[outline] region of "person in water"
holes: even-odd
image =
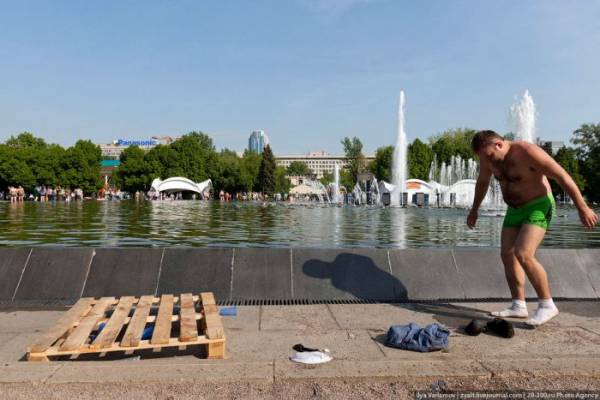
[[[585,202],[579,189],[567,172],[549,155],[538,146],[527,142],[506,140],[498,134],[489,130],[476,132],[472,140],[472,149],[480,159],[479,175],[476,183],[473,204],[467,219],[467,224],[470,229],[474,229],[478,216],[478,210],[487,192],[493,174],[499,182],[504,200],[508,206],[501,234],[501,257],[504,265],[506,278],[513,299],[510,307],[502,311],[492,312],[492,316],[525,318],[529,317],[525,299],[525,276],[529,279],[538,296],[538,308],[533,317],[526,322],[530,325],[537,326],[543,324],[556,316],[559,312],[552,299],[545,270],[535,256],[536,250],[542,242],[555,210],[555,203],[549,183],[548,178],[554,179],[572,199],[578,211],[581,222],[586,228],[591,229],[598,223],[598,216]]]

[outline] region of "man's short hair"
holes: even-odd
[[[494,142],[495,139],[504,140],[502,136],[495,132],[491,130],[483,130],[477,132],[472,139],[471,146],[472,150],[477,153],[481,149]]]

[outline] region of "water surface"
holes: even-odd
[[[39,203],[29,202],[18,204],[0,203],[0,246],[41,246],[45,245],[109,247],[170,246],[302,247],[325,248],[364,247],[377,248],[450,247],[456,246],[477,247],[499,246],[503,212],[482,212],[476,230],[469,230],[465,224],[467,209],[441,209],[361,207],[337,207],[317,204],[305,205],[246,203],[231,203],[188,201],[145,202],[123,201],[87,201],[74,203]],[[567,248],[600,247],[600,228],[588,232],[580,226],[576,209],[570,207],[560,207],[542,246]]]

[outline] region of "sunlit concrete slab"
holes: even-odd
[[[538,259],[546,269],[548,277],[548,281],[553,297],[574,298],[597,298],[597,294],[592,285],[587,271],[583,268],[579,259],[577,250],[573,249],[540,249],[536,254]]]
[[[57,371],[47,380],[52,384],[74,382],[100,383],[105,382],[142,382],[146,381],[166,383],[184,381],[233,381],[242,377],[247,381],[272,381],[273,372],[273,366],[268,362],[223,363],[218,360],[197,360],[195,364],[186,363],[182,364],[172,364],[167,367],[163,364],[143,363],[132,361],[129,366],[124,363],[115,366],[110,363],[94,362],[74,362],[65,365]]]
[[[365,330],[333,330],[326,332],[294,331],[284,330],[280,331],[266,330],[259,333],[242,335],[229,335],[227,339],[227,357],[232,360],[289,360],[295,353],[292,347],[296,344],[302,344],[307,347],[323,349],[329,349],[334,359],[357,360],[374,360],[383,359],[384,355]]]
[[[457,249],[453,249],[453,254],[458,270],[461,285],[464,290],[466,299],[485,299],[500,298],[511,299],[511,294],[505,276],[503,263],[500,257],[500,249]],[[531,297],[535,297],[535,292],[529,282],[527,282],[526,291],[526,296]]]
[[[577,249],[577,254],[579,258],[580,263],[583,269],[587,272],[590,282],[593,287],[598,298],[600,298],[600,249]]]
[[[282,306],[262,306],[260,330],[288,330],[313,333],[316,332],[325,332],[337,329],[340,329],[327,305],[321,305]]]
[[[453,259],[451,250],[425,249],[404,249],[402,250],[389,250],[389,257],[393,276],[406,291],[406,298],[413,300],[456,299],[463,299],[465,295]]]

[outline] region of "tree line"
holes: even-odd
[[[100,173],[101,153],[100,148],[88,140],[79,140],[72,146],[66,149],[56,144],[50,144],[28,132],[24,132],[16,136],[12,136],[4,143],[0,145],[0,191],[5,189],[9,186],[22,186],[29,194],[42,186],[54,188],[60,187],[72,189],[81,188],[85,194],[95,193],[102,185]]]
[[[553,154],[549,142],[541,146],[573,177],[575,182],[589,200],[595,202],[600,202],[600,139],[600,124],[585,124],[573,132],[571,141],[576,147],[565,146]],[[453,156],[459,156],[463,159],[476,158],[471,149],[471,140],[477,131],[467,128],[451,129],[430,137],[427,144],[416,138],[407,148],[408,177],[428,181],[432,161],[436,160],[438,169],[444,163],[449,164]],[[347,187],[353,187],[355,183],[356,172],[371,172],[380,180],[391,181],[391,171],[394,146],[384,146],[377,149],[374,161],[367,165],[362,154],[362,144],[358,138],[351,139],[347,138],[342,141],[346,155],[351,162],[345,170],[352,173],[341,174],[341,182]],[[554,182],[550,181],[554,196],[562,196],[564,191]],[[504,136],[508,139],[514,139],[514,135],[510,132]]]
[[[164,179],[175,176],[182,176],[199,183],[210,178],[215,192],[224,191],[230,193],[247,192],[260,192],[270,195],[289,191],[290,185],[286,169],[277,165],[271,149],[267,144],[262,154],[246,150],[240,158],[236,152],[226,149],[217,152],[211,138],[204,133],[195,131],[184,135],[169,145],[157,145],[147,152],[136,146],[128,146],[120,155],[120,164],[114,175],[113,184],[128,192],[148,191],[154,178]]]
[[[147,152],[136,146],[125,148],[120,157],[121,163],[114,173],[112,185],[129,192],[148,191],[153,179],[183,176],[197,182],[211,178],[216,193],[222,190],[230,193],[245,192],[262,192],[269,195],[288,192],[290,187],[289,175],[311,175],[310,167],[301,162],[294,162],[287,168],[277,167],[271,147],[267,146],[262,154],[246,151],[240,156],[234,151],[226,149],[217,151],[211,138],[204,133],[193,131],[167,145],[158,145]],[[103,185],[100,174],[101,152],[99,147],[88,140],[80,140],[66,149],[56,144],[49,144],[30,133],[26,132],[12,137],[0,145],[0,191],[9,186],[23,186],[29,193],[39,186],[70,188],[81,188],[87,196],[94,193]],[[600,124],[585,124],[573,132],[571,141],[575,147],[564,147],[551,156],[570,174],[589,200],[600,203],[600,144]],[[460,128],[448,130],[430,137],[427,143],[416,138],[408,147],[408,177],[428,181],[431,162],[437,159],[438,167],[444,162],[448,164],[453,156],[460,156],[464,159],[474,158],[470,145],[475,129]],[[350,190],[355,186],[357,174],[370,171],[380,180],[391,181],[393,146],[384,146],[377,149],[374,160],[367,165],[363,152],[363,145],[360,139],[346,137],[341,142],[348,163],[340,172],[340,183]],[[327,184],[333,180],[333,170],[320,179],[323,184]],[[552,188],[555,195],[562,194],[562,190],[553,183]]]

